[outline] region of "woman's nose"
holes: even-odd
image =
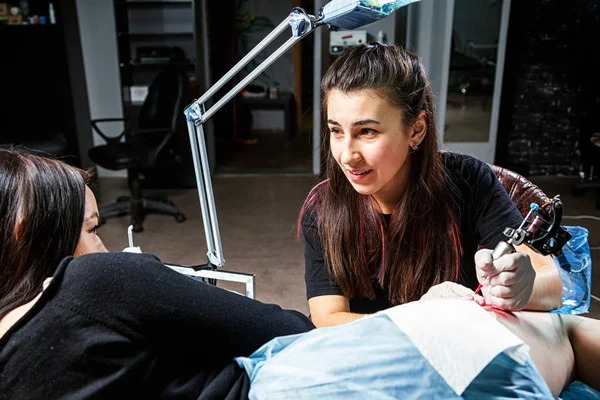
[[[360,153],[359,148],[356,142],[353,138],[347,138],[343,143],[343,148],[341,153],[340,162],[343,164],[352,164],[360,161],[362,157]]]

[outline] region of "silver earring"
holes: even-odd
[[[419,144],[416,144],[412,146],[413,151],[417,151],[419,148]]]

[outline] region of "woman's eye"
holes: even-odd
[[[333,128],[334,129],[330,129],[330,134],[334,135],[338,135],[342,133],[341,132],[339,129]]]
[[[96,225],[87,231],[90,233],[97,234],[98,230],[101,227],[98,225]]]
[[[368,136],[372,136],[376,134],[377,132],[375,130],[369,129],[362,129],[361,132],[361,134]]]

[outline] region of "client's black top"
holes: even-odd
[[[486,248],[493,249],[500,240],[506,239],[502,231],[507,227],[517,228],[523,218],[492,170],[487,164],[470,156],[449,152],[441,152],[441,156],[450,181],[455,188],[449,187],[456,197],[456,202],[460,208],[460,234],[463,253],[460,272],[459,283],[474,290],[478,283],[475,270],[474,255],[480,245]],[[325,295],[344,295],[327,269],[317,225],[314,207],[303,214],[301,223],[304,242],[305,266],[305,275],[307,298]],[[380,266],[377,262],[373,267],[373,285],[377,297],[373,300],[362,297],[350,298],[350,311],[357,313],[372,313],[392,306],[387,296],[387,288],[379,285],[377,278]],[[384,215],[384,220],[389,221],[389,216]]]
[[[105,253],[65,259],[58,268],[51,283],[31,310],[0,339],[0,399],[217,399],[234,399],[247,398],[249,378],[232,360],[236,356],[246,356],[274,337],[308,331],[314,326],[299,312],[282,310],[279,306],[264,304],[172,271],[151,254]]]

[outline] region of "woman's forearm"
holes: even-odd
[[[343,324],[351,322],[361,318],[367,314],[360,314],[348,312],[336,312],[325,315],[319,318],[313,318],[313,323],[318,327],[334,326]]]
[[[536,278],[535,278],[533,291],[526,309],[534,311],[545,311],[560,308],[562,304],[562,283],[554,265],[550,266],[548,265],[542,267],[536,268]]]

